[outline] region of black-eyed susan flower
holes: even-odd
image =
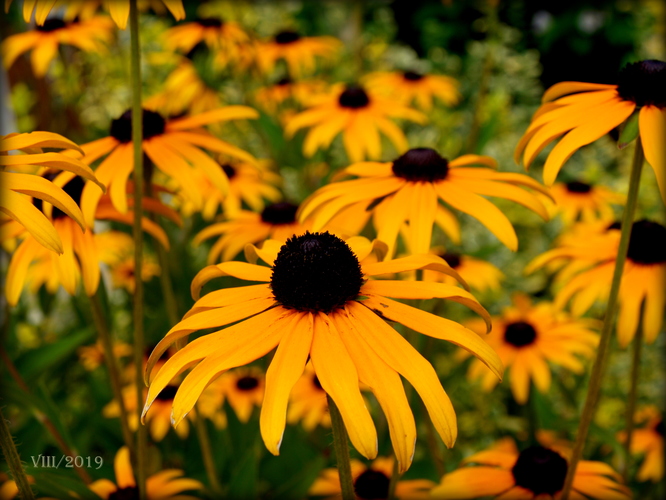
[[[272,267],[240,262],[227,262],[205,268],[193,279],[192,292],[197,301],[181,322],[172,328],[156,347],[146,367],[150,387],[144,411],[148,411],[160,392],[184,369],[193,368],[181,384],[174,400],[172,417],[175,426],[191,411],[201,393],[210,382],[229,369],[247,364],[277,348],[266,375],[266,388],[260,416],[261,433],[269,452],[278,455],[282,440],[290,391],[303,372],[309,357],[322,386],[339,408],[352,443],[362,455],[373,459],[377,453],[377,433],[359,390],[359,381],[370,387],[387,416],[391,437],[401,472],[409,467],[415,447],[416,427],[399,375],[403,375],[415,388],[422,398],[436,429],[447,446],[452,446],[456,436],[455,412],[432,366],[384,320],[397,321],[421,333],[453,342],[482,358],[500,378],[502,370],[499,358],[480,336],[456,323],[387,298],[445,298],[463,303],[488,319],[487,313],[470,294],[460,288],[438,283],[409,282],[369,279],[374,276],[427,268],[456,275],[445,262],[435,256],[421,255],[386,262],[360,263],[377,248],[365,238],[355,237],[345,241],[329,233],[306,233],[289,239],[284,245],[266,243],[254,253]],[[231,324],[235,325],[198,338],[177,352],[154,374],[152,368],[163,352],[175,341],[203,328],[214,328]],[[261,283],[252,286],[217,290],[199,299],[200,289],[213,278],[228,276]]]
[[[351,162],[359,162],[369,158],[375,160],[380,158],[382,151],[380,132],[390,139],[399,154],[406,150],[408,146],[406,138],[401,129],[388,118],[395,118],[409,120],[421,124],[427,122],[427,117],[418,111],[356,85],[335,84],[326,96],[317,99],[317,103],[310,108],[292,117],[288,122],[285,129],[286,136],[291,137],[301,128],[310,127],[303,144],[303,152],[306,157],[312,157],[319,148],[327,148],[338,134],[342,133],[343,144]]]
[[[431,492],[431,497],[441,499],[460,500],[484,497],[506,500],[559,499],[568,468],[568,460],[560,451],[547,446],[536,445],[526,448],[519,452],[514,442],[510,439],[504,439],[490,448],[467,457],[463,462],[463,467],[446,474],[438,485]],[[608,465],[602,462],[582,460],[578,463],[569,497],[572,500],[627,500],[631,498],[631,491],[620,483],[620,476]]]
[[[229,371],[223,374],[218,380],[227,401],[236,414],[239,420],[244,423],[248,422],[255,407],[261,406],[263,399],[265,387],[265,376],[261,369],[254,367],[246,367]]]
[[[547,190],[536,181],[521,174],[496,172],[497,162],[488,156],[466,155],[450,161],[431,148],[418,148],[410,150],[390,163],[364,162],[352,165],[342,170],[342,174],[353,175],[360,178],[330,184],[318,190],[303,202],[299,211],[300,221],[313,216],[313,230],[319,230],[335,213],[355,203],[361,212],[372,212],[377,238],[389,245],[389,256],[393,255],[399,231],[406,221],[409,225],[407,240],[411,253],[427,253],[430,249],[433,225],[437,224],[456,241],[458,237],[458,225],[450,211],[443,206],[440,201],[479,220],[503,243],[514,251],[518,245],[517,235],[507,217],[489,201],[480,195],[499,197],[519,203],[547,219],[548,215],[546,208],[535,194],[521,188],[522,186],[547,195]],[[476,164],[491,168],[468,168]]]
[[[99,249],[99,260],[109,267],[112,285],[116,288],[124,288],[133,295],[136,285],[134,250],[134,241],[129,234],[118,231],[108,231],[96,235],[96,242]],[[142,266],[142,280],[147,281],[160,274],[161,270],[153,255],[144,252]]]
[[[548,362],[562,366],[576,373],[583,373],[584,367],[577,355],[589,358],[593,356],[599,338],[594,329],[598,326],[596,320],[573,318],[559,311],[550,302],[543,302],[533,305],[527,295],[517,294],[513,298],[513,305],[504,309],[501,316],[492,318],[493,330],[487,337],[488,342],[498,354],[507,371],[513,396],[518,403],[525,404],[528,400],[531,382],[540,392],[545,393],[549,390],[552,376]],[[480,379],[483,389],[489,392],[496,384],[494,375],[473,360],[468,373],[470,379]],[[483,333],[483,326],[472,319],[465,325],[479,333]]]
[[[489,262],[460,253],[454,252],[447,252],[441,248],[433,248],[432,252],[446,261],[449,266],[457,272],[469,286],[471,290],[482,292],[498,290],[504,275],[498,268]],[[450,277],[430,270],[424,270],[422,279],[425,281],[440,281],[445,283],[454,285],[458,283]]]
[[[82,364],[86,370],[93,371],[99,367],[104,362],[105,356],[104,350],[101,341],[98,340],[96,343],[89,346],[82,346],[77,349],[77,353]],[[126,343],[120,342],[114,342],[112,349],[114,357],[118,359],[124,358],[132,355],[132,347]]]
[[[211,49],[224,52],[224,56],[230,60],[235,60],[235,51],[238,46],[249,43],[250,39],[249,35],[243,30],[241,26],[234,22],[212,17],[201,17],[189,22],[178,25],[167,30],[164,35],[166,47],[172,50],[178,50],[184,53],[190,52],[197,44],[203,42]]]
[[[614,217],[613,205],[619,205],[624,203],[624,196],[603,186],[580,181],[572,181],[565,183],[557,183],[549,189],[554,201],[553,214],[560,214],[565,224],[570,224],[578,220],[590,222],[600,219],[608,220]]]
[[[536,157],[548,144],[565,134],[549,154],[544,166],[543,174],[545,184],[552,185],[563,164],[581,147],[598,139],[628,119],[634,111],[638,110],[638,124],[646,160],[653,167],[662,197],[666,202],[666,149],[663,138],[666,134],[666,62],[654,60],[646,60],[626,65],[620,72],[617,85],[611,85],[575,82],[561,82],[548,89],[542,99],[543,104],[536,112],[530,125],[515,150],[515,159],[519,163],[521,155],[526,166],[530,165]]]
[[[378,72],[369,74],[365,79],[368,87],[391,97],[405,104],[415,103],[421,110],[430,111],[433,105],[433,98],[439,98],[446,106],[455,106],[460,100],[461,96],[458,90],[459,83],[453,78],[442,75],[424,74],[413,71],[405,71],[401,72]]]
[[[331,423],[326,393],[317,377],[311,362],[309,362],[300,378],[295,383],[290,394],[290,399],[287,416],[287,422],[293,424],[301,421],[301,422],[306,431],[311,431],[318,425],[330,427]]]
[[[392,475],[394,458],[390,457],[378,457],[369,466],[356,459],[351,460],[351,470],[355,494],[358,500],[380,500],[389,498],[389,491],[390,479]],[[334,468],[328,468],[323,470],[310,488],[309,495],[325,497],[325,500],[338,500],[342,497],[338,470]],[[399,480],[396,485],[393,498],[407,500],[430,499],[429,491],[435,486],[435,482],[425,479],[412,479],[410,480]]]
[[[293,105],[300,106],[308,106],[314,103],[317,96],[324,94],[327,86],[325,81],[321,80],[309,80],[295,81],[288,77],[279,80],[274,84],[261,88],[256,91],[255,98],[257,105],[269,113],[275,114],[280,106],[290,101]]]
[[[148,159],[163,173],[177,182],[184,194],[198,207],[202,207],[204,201],[192,175],[192,170],[201,170],[223,192],[228,192],[228,179],[216,161],[205,153],[204,149],[250,162],[256,161],[252,156],[239,148],[219,139],[203,129],[204,125],[232,119],[252,119],[258,116],[253,109],[243,106],[228,106],[196,115],[167,121],[158,113],[144,109],[142,117],[143,131],[142,148]],[[91,164],[103,156],[108,155],[95,169],[96,176],[108,187],[111,201],[119,212],[124,213],[128,210],[127,189],[128,179],[133,170],[131,109],[111,122],[110,136],[82,145],[85,156],[81,159],[86,163]],[[87,224],[91,227],[100,193],[87,187],[82,194],[81,207]]]
[[[637,412],[635,420],[642,425],[633,430],[630,450],[632,454],[644,455],[644,457],[636,476],[636,480],[657,482],[661,480],[664,474],[664,424],[662,416],[659,410],[654,406],[648,406]],[[618,434],[618,439],[622,442],[626,441],[626,433],[623,431]]]
[[[663,326],[663,313],[666,302],[666,227],[658,223],[644,219],[633,223],[626,261],[619,292],[619,312],[617,326],[618,342],[624,348],[632,341],[638,327],[643,302],[644,306],[642,316],[646,343],[653,343]],[[574,315],[582,315],[598,300],[604,300],[608,293],[612,279],[620,237],[619,223],[613,223],[601,232],[585,239],[567,238],[559,246],[540,255],[528,265],[525,272],[530,272],[551,262],[562,261],[568,263],[557,275],[555,284],[559,286],[554,303],[559,307],[564,307],[571,299],[571,309]]]
[[[50,179],[30,174],[40,174],[48,169],[67,171],[98,184],[99,188],[104,189],[88,166],[80,161],[57,152],[42,152],[42,148],[61,148],[81,151],[78,146],[61,135],[48,132],[35,132],[23,134],[11,134],[0,137],[0,213],[17,222],[14,233],[8,234],[9,225],[4,220],[2,226],[2,240],[15,237],[24,229],[30,233],[38,243],[55,252],[62,254],[64,250],[61,238],[49,219],[31,202],[29,197],[47,202],[53,205],[64,215],[71,217],[84,229],[83,215],[77,203],[61,188],[53,184]],[[20,151],[27,154],[14,154]]]
[[[126,446],[118,450],[114,461],[115,483],[108,479],[101,479],[90,484],[89,488],[101,498],[107,500],[139,498],[139,494],[131,464],[129,450]],[[198,481],[184,477],[184,471],[176,469],[164,469],[146,479],[145,491],[147,500],[197,500],[194,496],[183,494],[189,490],[203,490],[203,485]]]
[[[256,54],[258,67],[264,73],[268,74],[273,71],[278,61],[284,60],[290,73],[298,78],[304,75],[313,73],[316,67],[316,58],[331,61],[336,57],[342,45],[341,41],[330,36],[305,37],[294,31],[286,30],[278,33],[270,39],[259,43]]]
[[[58,53],[58,48],[61,44],[74,46],[86,52],[100,52],[104,50],[104,44],[109,42],[113,35],[113,24],[108,17],[99,16],[85,21],[67,23],[61,19],[55,18],[47,19],[42,26],[36,26],[33,30],[9,36],[2,43],[0,49],[5,67],[9,68],[20,55],[31,50],[31,60],[33,71],[37,77],[43,77],[46,73],[51,62]]]

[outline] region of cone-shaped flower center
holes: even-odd
[[[274,37],[275,42],[279,44],[289,44],[298,41],[301,37],[297,32],[290,30],[286,30],[276,34]]]
[[[618,76],[618,93],[623,99],[635,102],[637,106],[654,105],[662,108],[666,107],[666,62],[655,60],[645,60],[639,62],[628,64],[621,70]]]
[[[224,173],[227,175],[228,179],[232,179],[236,174],[236,169],[232,166],[228,164],[224,164],[219,167],[224,171]]]
[[[539,446],[533,446],[521,452],[512,470],[516,485],[531,490],[535,496],[543,494],[553,495],[562,489],[568,468],[568,465],[565,459],[555,451]]]
[[[168,385],[158,394],[157,399],[163,401],[171,401],[175,398],[178,388],[177,386]]]
[[[315,388],[319,390],[323,390],[323,388],[319,379],[316,375],[314,375],[312,381]]]
[[[259,381],[256,377],[250,376],[243,376],[236,381],[236,386],[238,390],[245,391],[249,391],[254,389],[259,386]]]
[[[138,488],[134,486],[129,486],[131,487],[120,488],[113,492],[108,495],[107,500],[140,500],[139,492]]]
[[[417,72],[411,71],[405,71],[403,74],[404,79],[411,81],[418,81],[424,78],[424,75],[421,74]]]
[[[519,321],[517,322],[509,323],[506,327],[504,335],[504,341],[517,347],[522,347],[531,344],[535,341],[537,334],[533,326],[526,322]]]
[[[635,263],[648,265],[666,263],[666,228],[658,223],[645,220],[641,220],[633,223],[627,256],[632,261]]]
[[[42,26],[36,26],[35,29],[41,32],[51,32],[60,29],[65,28],[67,25],[62,19],[58,18],[48,18]]]
[[[307,232],[303,235],[292,237],[282,246],[274,263],[271,281],[271,286],[275,299],[284,307],[304,311],[329,313],[334,310],[343,307],[345,303],[356,298],[364,281],[359,261],[351,249],[343,240],[329,233],[311,233]]]
[[[389,492],[390,478],[386,476],[383,472],[371,469],[367,469],[357,477],[357,478],[354,482],[354,488],[357,498],[365,500],[372,500],[387,499]]]
[[[454,269],[460,266],[461,261],[461,257],[459,254],[453,253],[447,253],[440,254],[441,258],[446,261],[449,266]]]
[[[204,27],[208,27],[219,28],[224,24],[222,20],[217,18],[212,18],[207,17],[203,18],[198,18],[193,21]]]
[[[263,222],[274,225],[285,224],[291,224],[296,222],[296,213],[298,209],[298,206],[288,202],[281,202],[277,203],[274,203],[265,207],[261,214],[261,218]]]
[[[573,193],[589,193],[593,187],[591,185],[583,182],[577,181],[574,181],[566,183],[566,188],[568,192]]]
[[[433,181],[445,179],[449,171],[448,161],[444,158],[436,151],[430,148],[416,148],[408,151],[393,162],[392,170],[395,175],[411,181]]]
[[[132,141],[132,112],[130,108],[122,114],[119,118],[112,120],[110,132],[110,135],[122,143],[127,143]],[[158,113],[148,110],[142,109],[142,117],[143,139],[144,140],[164,133],[166,123],[163,117]]]
[[[348,85],[344,91],[340,94],[338,101],[340,106],[353,109],[363,108],[369,105],[370,100],[366,92],[362,87],[355,85]]]
[[[661,420],[656,424],[655,428],[655,432],[657,432],[660,436],[664,437],[664,424],[663,420]]]

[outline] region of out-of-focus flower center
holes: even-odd
[[[207,17],[203,18],[198,18],[193,21],[204,27],[219,28],[224,24],[222,20],[217,18],[212,18]]]
[[[276,34],[274,37],[274,41],[279,44],[283,45],[292,43],[298,41],[301,37],[297,32],[289,30],[285,30]]]
[[[282,77],[277,83],[276,81],[276,85],[281,86],[285,86],[289,85],[294,82],[288,77]]]
[[[160,135],[164,133],[166,123],[164,118],[159,113],[144,109],[142,109],[142,118],[143,140]],[[112,120],[110,132],[110,135],[122,143],[128,143],[132,141],[132,112],[130,108],[122,114],[119,118]]]
[[[387,499],[389,494],[390,478],[382,472],[371,469],[367,469],[357,477],[354,483],[354,490],[358,499],[369,500]]]
[[[355,85],[348,85],[344,91],[340,95],[338,99],[339,105],[343,107],[354,109],[362,108],[368,106],[370,102],[368,95],[362,87]]]
[[[307,232],[303,235],[292,237],[282,246],[274,263],[271,281],[271,286],[275,299],[284,307],[304,311],[329,313],[344,306],[346,302],[353,300],[357,297],[364,280],[359,261],[351,249],[343,240],[329,233],[311,233]]]
[[[589,193],[593,187],[591,185],[583,182],[577,181],[574,181],[566,183],[566,188],[568,192],[573,193]]]
[[[224,171],[224,172],[228,178],[228,179],[232,179],[236,174],[236,170],[232,165],[228,164],[224,164],[219,167]]]
[[[120,488],[113,492],[108,495],[107,500],[140,500],[139,492],[138,488],[134,486],[129,486],[131,487]]]
[[[404,79],[410,81],[418,81],[424,78],[424,75],[421,74],[413,71],[405,71],[403,74]]]
[[[567,462],[561,455],[554,451],[540,446],[533,446],[521,452],[512,470],[516,485],[528,489],[533,492],[535,496],[542,494],[553,495],[562,489],[568,468]]]
[[[68,25],[62,19],[58,18],[48,18],[42,26],[36,26],[35,29],[41,32],[51,32],[60,29],[64,28]]]
[[[178,387],[171,385],[167,385],[158,395],[156,399],[162,401],[173,401],[177,393]]]
[[[259,386],[259,381],[256,377],[250,376],[244,376],[236,380],[236,386],[238,390],[245,391],[251,391]]]
[[[408,151],[394,161],[392,168],[393,174],[411,181],[433,181],[445,179],[449,173],[448,161],[444,158],[436,151],[430,148],[415,148]]]
[[[286,224],[292,224],[296,222],[296,213],[298,209],[298,206],[288,202],[281,202],[272,204],[265,207],[261,214],[261,220],[266,223],[275,225]]]
[[[509,323],[506,327],[504,335],[505,341],[513,346],[520,347],[526,346],[533,343],[537,336],[536,331],[532,325],[526,322],[519,321],[517,322]]]
[[[654,429],[660,436],[664,437],[664,424],[663,420],[660,420],[656,425]]]
[[[618,76],[618,94],[625,100],[631,101],[635,102],[638,107],[649,105],[654,105],[660,108],[666,107],[666,62],[655,60],[645,60],[639,62],[628,64],[621,70]]]
[[[62,187],[62,188],[75,202],[79,206],[83,189],[85,185],[85,181],[80,177],[76,176]],[[65,217],[68,215],[55,206],[53,206],[51,216],[53,220]],[[43,203],[41,199],[33,198],[33,205],[40,210],[43,210]],[[58,175],[58,173],[47,173],[42,176],[52,182]]]
[[[627,256],[628,258],[635,263],[647,265],[654,264],[661,264],[666,263],[666,228],[658,223],[646,220],[641,220],[633,223]]]
[[[442,259],[446,261],[449,266],[454,269],[460,266],[461,261],[461,257],[459,254],[446,252],[439,255]]]

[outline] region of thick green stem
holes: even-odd
[[[219,496],[223,490],[218,478],[213,455],[204,418],[199,415],[195,416],[194,423],[201,449],[202,456],[211,491],[215,496]]]
[[[24,500],[30,500],[34,499],[34,495],[30,487],[28,479],[22,465],[20,457],[17,450],[10,431],[1,408],[0,409],[0,444],[2,448],[4,456],[12,476],[18,488],[20,498]]]
[[[568,500],[578,463],[582,456],[589,428],[595,414],[602,381],[605,364],[608,354],[616,311],[620,286],[628,249],[635,210],[637,204],[641,173],[644,161],[644,157],[640,135],[636,140],[635,150],[631,169],[627,201],[624,211],[621,229],[621,234],[610,291],[596,358],[592,370],[583,411],[581,415],[575,443],[561,496],[562,500]]]
[[[630,388],[629,392],[625,428],[625,441],[624,445],[625,457],[622,474],[626,483],[629,478],[629,472],[631,464],[631,446],[634,429],[634,418],[636,409],[638,390],[638,383],[640,375],[640,365],[644,331],[642,322],[643,310],[641,307],[638,328],[633,343]]]
[[[117,361],[113,351],[113,345],[110,333],[104,317],[99,290],[94,295],[90,297],[90,302],[93,320],[101,342],[108,371],[114,397],[119,403],[121,428],[124,441],[133,456],[134,448],[132,433],[128,421],[128,414],[122,392],[122,384]]]
[[[140,421],[143,404],[144,384],[142,371],[144,350],[144,313],[143,309],[144,293],[142,275],[143,253],[143,231],[142,227],[144,182],[143,176],[142,123],[142,90],[140,64],[139,20],[137,6],[137,0],[130,0],[130,36],[131,48],[130,52],[132,99],[132,137],[134,153],[134,170],[133,174],[134,188],[134,211],[133,236],[135,248],[135,271],[136,281],[134,297],[134,340],[133,345],[134,351],[135,379],[137,403],[136,407],[137,417]],[[147,437],[146,428],[139,423],[137,430],[135,475],[140,498],[146,498],[146,457]]]
[[[356,498],[351,470],[350,458],[348,446],[348,437],[342,417],[333,399],[327,394],[328,405],[331,419],[334,447],[338,467],[342,496],[342,500],[356,500]]]

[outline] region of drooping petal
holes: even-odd
[[[250,107],[237,105],[228,106],[198,114],[193,116],[189,116],[168,122],[165,128],[167,131],[184,130],[192,129],[213,123],[230,120],[241,119],[255,119],[259,117],[258,112]]]
[[[437,271],[452,277],[464,286],[466,290],[470,289],[460,275],[452,268],[440,257],[430,254],[416,255],[380,262],[362,265],[363,274],[369,276],[376,276],[384,274],[392,274],[421,269]]]
[[[639,126],[640,136],[644,150],[645,158],[654,171],[661,194],[662,199],[666,204],[666,145],[664,144],[666,135],[666,110],[651,105],[642,107],[639,113]]]
[[[225,262],[220,264],[208,266],[197,273],[191,284],[191,294],[194,300],[198,300],[201,289],[206,283],[212,279],[225,276],[232,276],[243,280],[268,282],[271,280],[272,272],[271,268],[240,262]]]
[[[513,487],[515,483],[513,476],[509,470],[501,469],[493,467],[481,466],[475,467],[465,467],[446,474],[439,485],[431,490],[430,495],[435,498],[440,499],[455,500],[472,499],[489,496],[496,496]]]

